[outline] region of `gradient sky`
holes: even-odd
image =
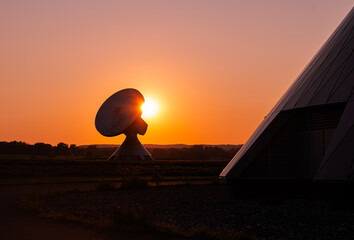
[[[105,99],[117,91],[129,87],[137,88],[147,97],[155,99],[161,105],[158,116],[147,120],[149,127],[146,136],[140,136],[142,143],[171,144],[177,143],[196,144],[237,144],[244,143],[277,101],[353,6],[353,0],[254,1],[250,0],[238,1],[174,0],[142,1],[72,1],[32,1],[0,0],[0,111],[0,141],[24,141],[28,143],[43,142],[53,144],[60,142],[71,144],[121,144],[123,136],[107,138],[100,135],[95,129],[94,122],[96,112]]]

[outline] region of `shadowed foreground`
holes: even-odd
[[[96,222],[96,224],[109,223],[113,227],[123,224],[122,217],[134,215],[139,217],[130,222],[132,226],[136,221],[137,225],[146,222],[155,222],[159,226],[172,226],[175,233],[187,236],[195,236],[202,235],[201,239],[205,239],[206,235],[210,239],[350,239],[354,234],[354,211],[350,209],[335,209],[329,201],[310,199],[261,198],[245,199],[233,199],[227,185],[186,185],[182,186],[157,187],[142,189],[133,189],[105,191],[72,192],[43,199],[47,213],[63,215],[80,219],[84,221]]]
[[[29,195],[42,193],[68,191],[73,189],[88,190],[93,188],[95,184],[42,184],[38,185],[6,186],[0,186],[0,240],[20,240],[24,239],[29,240],[34,240],[47,239],[60,240],[65,239],[69,240],[73,239],[78,240],[83,239],[87,240],[98,239],[120,239],[124,240],[131,239],[150,239],[154,240],[167,239],[181,239],[179,238],[172,238],[155,234],[148,234],[121,232],[115,232],[103,231],[93,227],[88,227],[84,225],[76,223],[72,223],[61,221],[55,221],[39,217],[30,212],[24,210],[19,207],[18,202],[21,198]]]

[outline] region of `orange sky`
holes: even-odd
[[[283,1],[192,1],[144,1],[30,1],[2,0],[0,4],[0,110],[0,141],[24,141],[29,143],[44,142],[52,144],[63,142],[70,144],[120,144],[124,136],[110,138],[101,136],[95,129],[94,122],[96,112],[105,99],[118,90],[129,87],[137,88],[147,97],[155,99],[160,105],[159,115],[146,120],[149,126],[146,136],[140,136],[142,143],[171,144],[177,143],[196,144],[237,144],[244,143],[263,118],[353,6],[352,0],[330,1]]]

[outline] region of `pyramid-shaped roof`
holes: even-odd
[[[232,172],[237,172],[231,175],[238,175],[242,171],[235,170],[234,166],[240,165],[246,152],[256,143],[258,139],[270,125],[274,124],[273,120],[277,117],[280,112],[293,109],[324,105],[338,103],[347,103],[345,110],[329,147],[324,157],[320,169],[315,178],[321,180],[330,178],[332,179],[345,178],[340,176],[346,175],[346,178],[352,178],[353,173],[354,151],[354,77],[353,69],[354,65],[354,57],[353,53],[354,45],[354,9],[353,7],[346,17],[294,82],[266,117],[241,149],[222,172],[220,177],[226,177]]]

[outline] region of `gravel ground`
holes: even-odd
[[[233,199],[227,185],[191,185],[185,186],[156,187],[138,190],[121,190],[100,192],[96,191],[82,192],[73,192],[45,199],[44,203],[50,212],[57,213],[64,213],[88,220],[99,222],[103,219],[114,219],[114,208],[128,209],[146,216],[152,221],[173,224],[186,231],[199,226],[203,226],[220,233],[231,231],[252,233],[251,236],[261,239],[354,239],[354,210],[337,210],[331,207],[330,203],[325,201],[304,199]]]

